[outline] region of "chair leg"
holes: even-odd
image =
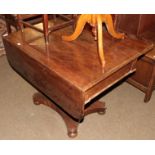
[[[43,17],[43,26],[44,36],[46,44],[50,43],[49,42],[49,38],[48,33],[49,35],[48,26],[48,14],[44,14]]]
[[[11,25],[8,20],[6,16],[5,17],[5,21],[8,34],[10,34],[12,32],[11,29]]]
[[[56,22],[56,18],[57,18],[55,13],[54,15],[53,13],[53,18],[55,23]]]
[[[22,32],[23,30],[23,26],[24,28],[22,21],[21,23],[22,19],[22,18],[20,14],[17,14],[17,21],[18,27]]]

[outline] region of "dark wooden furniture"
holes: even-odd
[[[37,31],[38,31],[44,34],[44,36],[46,44],[50,43],[49,42],[49,34],[52,32],[61,28],[63,28],[72,24],[73,26],[74,20],[74,15],[62,15],[64,14],[53,15],[53,16],[56,21],[56,16],[62,17],[60,18],[64,20],[64,21],[58,24],[55,24],[53,23],[52,27],[49,23],[49,15],[47,14],[42,14],[41,17],[42,15],[42,20],[43,28],[39,28],[34,25],[33,25],[28,22],[24,21],[24,20],[23,16],[25,15],[18,14],[17,16],[18,24],[20,29],[23,30],[24,26],[26,26],[36,30]],[[26,14],[25,17],[27,16]],[[29,14],[28,16],[30,16]]]
[[[14,28],[16,31],[19,30],[18,20],[17,18],[17,14],[5,14],[4,17],[6,18],[4,18],[6,22],[7,32],[10,33],[12,32],[12,28],[10,27],[14,27]],[[38,14],[23,14],[21,17],[23,21],[28,22],[30,24],[36,24],[42,21],[41,15],[40,14],[36,15]]]
[[[145,93],[145,95],[144,102],[148,102],[151,98],[152,93],[155,88],[155,49],[152,49],[152,50],[142,57],[141,57],[137,63],[136,68],[137,68],[137,72],[131,76],[128,80],[129,83],[141,90]],[[147,31],[142,34],[141,33],[141,37],[147,40],[149,40],[155,43],[155,31],[154,26],[152,27],[150,27]]]
[[[155,32],[154,28],[155,22],[155,14],[130,14],[125,14],[123,15],[116,15],[115,18],[115,25],[117,30],[123,32],[125,32],[128,36],[140,38],[151,41],[154,43],[155,43]],[[155,88],[155,49],[153,49],[145,55],[139,59],[136,66],[137,70],[136,73],[127,80],[128,82],[137,88],[143,91],[145,94],[144,102],[148,102],[150,100],[152,93],[152,92]]]
[[[73,137],[77,135],[77,130],[78,126],[83,120],[85,116],[93,112],[105,113],[105,103],[103,102],[97,101],[97,96],[122,79],[135,71],[135,65],[138,57],[152,49],[153,45],[146,41],[136,40],[126,38],[123,40],[114,39],[106,33],[104,33],[104,44],[106,64],[103,73],[102,67],[98,59],[97,48],[96,43],[91,35],[88,31],[84,31],[82,35],[77,40],[70,42],[62,41],[61,38],[62,34],[72,33],[72,28],[68,27],[54,32],[53,33],[50,39],[52,43],[47,45],[45,44],[44,39],[41,34],[36,31],[27,28],[23,33],[21,31],[13,33],[3,38],[8,60],[11,66],[23,77],[39,90],[42,94],[38,93],[33,96],[34,104],[44,104],[59,112],[66,124],[69,136]]]
[[[24,27],[29,27],[36,30],[36,31],[40,32],[44,34],[45,42],[47,43],[49,42],[48,37],[50,33],[61,28],[63,28],[69,25],[74,24],[75,20],[75,16],[74,15],[70,15],[56,14],[58,15],[52,14],[51,15],[45,14],[4,14],[8,33],[11,33],[12,31],[11,26],[12,26],[17,30],[21,29],[22,31]],[[39,23],[41,23],[44,25],[41,27],[37,27],[34,25]],[[57,17],[61,18],[61,22],[56,22]],[[48,22],[53,18],[54,19],[52,24]]]
[[[125,33],[131,36],[139,37],[146,31],[155,24],[155,14],[116,14],[115,17],[115,26],[117,30]]]
[[[98,53],[100,62],[104,70],[105,62],[104,52],[103,41],[103,23],[104,23],[108,30],[109,34],[115,38],[120,39],[124,39],[125,37],[124,33],[119,33],[115,31],[113,22],[112,15],[110,14],[84,14],[80,15],[77,21],[76,27],[74,33],[68,36],[62,36],[62,39],[65,41],[72,41],[78,38],[82,32],[86,24],[88,24],[92,27],[92,31],[94,36],[94,39],[97,40],[98,44]]]

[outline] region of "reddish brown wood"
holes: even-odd
[[[49,42],[49,34],[54,31],[65,27],[70,25],[73,24],[74,20],[73,18],[70,18],[64,15],[59,15],[61,18],[65,20],[65,22],[57,24],[58,25],[53,25],[51,28],[48,23],[49,23],[48,18],[49,15],[47,14],[42,14],[42,20],[43,28],[39,28],[34,25],[31,24],[25,21],[24,20],[24,19],[29,18],[32,16],[33,16],[35,15],[27,14],[23,15],[19,14],[17,14],[17,18],[18,24],[20,29],[23,30],[24,26],[26,26],[31,28],[44,34],[45,43],[48,44]],[[73,17],[72,15],[71,17]]]
[[[48,99],[46,97],[39,93],[35,93],[37,94],[34,94],[33,98],[34,104],[38,105],[41,104],[48,106],[57,112],[61,116],[65,123],[66,124],[68,136],[72,138],[76,137],[78,133],[77,129],[79,124],[80,123],[74,120],[62,110]]]
[[[145,94],[144,102],[149,102],[151,98],[152,93],[155,88],[155,49],[153,49],[145,55],[138,61],[136,66],[137,70],[137,72],[132,76],[128,79],[128,82],[137,88],[143,91]],[[155,43],[155,33],[154,26],[152,27],[150,27],[145,33],[141,34],[141,37],[145,39],[149,40]]]
[[[131,76],[128,80],[128,82],[137,88],[143,91],[145,94],[144,102],[149,102],[149,101],[151,98],[152,92],[155,88],[155,59],[146,57],[149,55],[145,55],[143,58],[139,59],[139,60],[136,65],[137,71],[136,73]],[[150,53],[154,52],[155,51],[151,51]]]
[[[22,27],[22,25],[20,25],[17,19],[17,15],[15,14],[5,14],[4,17],[5,15],[5,19],[8,33],[11,33],[12,31],[11,27],[13,26],[15,29],[16,30],[20,30],[18,29]],[[23,15],[19,16],[19,19],[23,19],[21,20],[25,21],[30,24],[30,23],[32,24],[36,24],[42,21],[41,20],[41,19],[39,14],[21,14]]]
[[[48,14],[41,15],[43,16],[43,30],[46,44],[50,43],[49,42],[49,39],[48,34],[49,36],[48,32],[49,34],[48,25]]]
[[[39,93],[35,93],[37,94],[34,94],[33,98],[34,104],[38,105],[41,104],[48,106],[54,110],[58,113],[59,113],[62,118],[63,119],[65,123],[67,128],[67,132],[69,137],[72,138],[76,137],[78,133],[78,129],[79,123],[82,123],[80,122],[84,120],[76,120],[69,115],[64,111],[61,109],[55,104],[51,102],[52,101],[46,98],[46,97]],[[97,101],[98,102],[96,102],[85,109],[85,113],[84,116],[85,116],[92,113],[98,112],[100,114],[104,114],[105,112],[105,103]]]
[[[116,14],[115,17],[115,26],[118,31],[124,32],[128,34],[129,35],[135,35],[133,36],[139,37],[153,25],[155,24],[155,14]]]
[[[4,43],[8,60],[11,66],[23,77],[41,92],[54,102],[73,118],[81,121],[87,113],[99,111],[104,107],[104,103],[101,107],[100,103],[92,103],[92,106],[87,106],[92,102],[94,98],[123,78],[135,71],[135,63],[139,57],[149,51],[153,46],[152,44],[146,41],[138,40],[127,38],[123,40],[116,40],[106,33],[104,33],[104,43],[106,64],[104,73],[102,70],[98,57],[96,44],[93,37],[89,32],[85,31],[83,33],[79,38],[71,43],[63,41],[61,39],[62,34],[71,33],[72,31],[72,27],[69,27],[53,32],[48,46],[45,43],[42,34],[31,29],[26,28],[22,34],[21,31],[13,33],[4,37]],[[71,123],[67,124],[74,124],[70,133],[76,133],[77,124]],[[94,110],[94,105],[97,108]]]
[[[154,91],[155,81],[155,66],[154,64],[151,77],[149,83],[148,88],[146,92],[146,94],[144,100],[146,102],[148,102],[150,100],[152,93],[153,89]]]
[[[105,24],[109,33],[110,34],[115,38],[120,39],[124,39],[125,36],[124,33],[119,33],[115,31],[113,21],[111,14],[83,14],[79,16],[76,26],[75,30],[72,35],[66,36],[62,36],[62,39],[65,41],[72,41],[78,38],[82,32],[86,24],[87,23],[91,25],[92,27],[92,31],[94,35],[95,39],[98,43],[98,51],[99,59],[104,71],[105,61],[104,53],[103,40],[103,23]]]
[[[117,30],[127,33],[127,35],[133,37],[142,38],[146,40],[153,41],[151,42],[155,43],[155,32],[154,28],[155,20],[155,15],[153,14],[131,14],[133,15],[128,14],[120,15],[122,14],[119,15],[115,15],[115,26]],[[154,73],[155,63],[155,50],[153,50],[149,52],[143,57],[141,57],[137,63],[136,67],[137,69],[136,73],[130,78],[129,77],[128,82],[137,88],[143,91],[145,94],[144,102],[148,102],[150,100],[152,92],[155,88],[155,77]],[[131,24],[126,24],[126,23],[130,23]]]
[[[15,26],[13,27],[17,30],[18,29],[17,25],[17,21],[15,21],[15,17],[12,15],[5,14],[4,16],[5,16],[6,25],[7,29],[7,32],[10,33],[12,32],[11,27],[11,26]]]
[[[92,26],[92,31],[94,38],[94,40],[97,40],[97,27],[96,26]]]

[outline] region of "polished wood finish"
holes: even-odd
[[[73,118],[69,115],[62,109],[57,105],[56,104],[51,102],[51,100],[47,99],[48,98],[43,95],[39,93],[35,93],[37,94],[34,94],[33,98],[34,104],[39,105],[39,104],[43,104],[47,106],[48,106],[54,110],[58,113],[59,113],[62,118],[64,121],[66,125],[67,129],[67,133],[70,138],[73,138],[77,136],[78,132],[78,125],[84,120],[77,120]],[[85,108],[84,112],[84,116],[86,116],[86,115],[98,112],[100,114],[104,114],[105,112],[105,104],[104,102],[96,101],[96,102],[92,104],[87,108]]]
[[[116,30],[122,32],[126,33],[126,34],[135,37],[133,36],[138,37],[139,37],[151,27],[155,24],[155,14],[116,14],[115,17],[115,26]]]
[[[139,38],[151,41],[154,43],[155,43],[155,32],[154,28],[155,22],[155,14],[121,14],[119,15],[115,15],[115,27],[117,31],[125,32],[127,35],[133,38]],[[144,102],[149,102],[150,98],[151,98],[152,92],[155,88],[155,49],[153,49],[145,55],[138,60],[136,67],[137,70],[135,74],[128,79],[128,82],[145,93]],[[130,23],[131,24],[126,24],[126,23]]]
[[[106,63],[104,73],[98,59],[98,53],[96,44],[91,34],[87,31],[85,29],[80,37],[72,42],[66,42],[61,39],[62,34],[72,33],[72,26],[53,32],[49,39],[51,43],[45,44],[43,36],[37,31],[27,28],[22,32],[16,32],[4,37],[4,43],[8,60],[11,66],[23,77],[35,87],[51,101],[49,101],[39,95],[34,95],[34,102],[41,103],[47,105],[51,104],[50,102],[55,102],[57,106],[65,112],[65,116],[60,112],[68,127],[68,134],[72,137],[76,135],[78,123],[72,120],[78,120],[79,123],[85,116],[91,112],[99,111],[103,112],[105,108],[105,104],[95,101],[96,97],[123,78],[135,71],[135,64],[138,57],[152,49],[153,45],[146,41],[138,40],[127,38],[123,40],[118,40],[111,37],[108,33],[104,32],[104,46]],[[51,107],[57,111],[52,103]],[[69,119],[68,116],[72,116]]]
[[[15,14],[5,14],[4,17],[6,18],[4,18],[6,22],[7,31],[8,33],[12,33],[12,27],[11,29],[12,25],[14,27],[16,31],[19,30],[17,15]],[[37,14],[22,14],[21,19],[26,22],[30,24],[34,24],[33,25],[38,23],[41,22],[41,15]]]
[[[132,76],[128,79],[128,82],[137,88],[141,90],[145,93],[144,102],[149,102],[151,98],[153,90],[155,89],[155,49],[152,50],[142,57],[141,57],[137,63],[136,68],[137,68],[137,72]],[[147,40],[149,40],[155,43],[155,33],[154,26],[151,26],[147,31],[142,34],[141,33],[141,37]]]
[[[23,16],[25,15],[17,14],[17,17],[19,28],[23,31],[24,26],[26,26],[36,30],[37,31],[38,31],[44,34],[45,43],[48,44],[49,42],[49,34],[54,31],[58,29],[64,28],[65,27],[74,23],[74,19],[73,17],[75,16],[71,15],[71,17],[70,17],[63,15],[59,14],[60,17],[64,20],[66,21],[62,23],[60,23],[56,25],[52,24],[54,25],[51,27],[49,25],[49,18],[48,16],[50,15],[46,14],[43,14],[41,15],[42,17],[43,28],[39,28],[23,20],[24,19],[27,17],[24,18]],[[56,17],[56,15],[52,15],[55,17]],[[55,18],[54,18],[55,20],[57,19]],[[30,16],[29,14],[28,16]]]
[[[115,38],[120,39],[124,39],[124,37],[125,37],[123,33],[119,33],[115,31],[113,24],[113,20],[111,15],[109,14],[84,14],[80,15],[78,20],[76,26],[75,30],[73,34],[69,36],[62,36],[62,39],[66,41],[72,41],[78,38],[79,36],[82,32],[86,23],[88,23],[93,27],[92,31],[95,37],[95,40],[98,40],[98,49],[99,59],[102,66],[104,69],[105,63],[105,59],[103,47],[103,36],[102,23],[105,23],[109,33]]]

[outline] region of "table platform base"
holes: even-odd
[[[54,103],[42,94],[40,93],[35,93],[33,96],[33,101],[35,105],[39,105],[42,104],[48,106],[54,110],[58,113],[60,114],[60,115],[63,119],[66,125],[68,134],[69,137],[72,138],[76,137],[78,133],[78,125],[84,120],[77,120],[68,114],[62,109],[59,107]],[[85,107],[84,115],[83,119],[86,115],[93,113],[95,113],[96,112],[100,114],[104,114],[106,109],[105,107],[105,103],[100,101],[96,101],[96,102],[90,105],[86,108]]]

